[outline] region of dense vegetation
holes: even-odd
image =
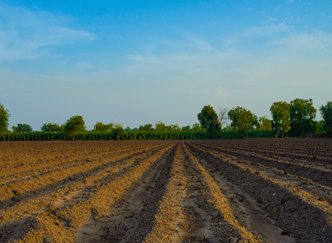
[[[238,106],[229,110],[225,108],[219,110],[219,114],[209,105],[203,107],[201,112],[196,115],[200,123],[196,123],[180,128],[178,124],[167,125],[160,121],[155,122],[155,127],[151,124],[140,125],[139,128],[132,129],[128,127],[124,129],[121,124],[112,123],[104,124],[97,121],[92,131],[86,131],[85,123],[82,116],[74,116],[67,120],[67,122],[61,126],[54,123],[44,123],[40,131],[32,131],[31,125],[25,124],[17,124],[17,126],[12,126],[13,132],[8,130],[9,111],[0,103],[0,141],[38,141],[61,140],[141,140],[156,139],[160,140],[179,139],[200,139],[223,138],[257,138],[288,137],[294,137],[305,136],[311,133],[324,133],[328,135],[332,135],[332,102],[328,102],[319,109],[324,120],[318,122],[313,119],[315,119],[317,110],[313,107],[313,103],[312,99],[307,100],[298,98],[288,103],[284,101],[274,102],[270,109],[272,120],[270,120],[264,116],[259,118],[249,110],[242,107]],[[222,128],[228,119],[232,123]]]

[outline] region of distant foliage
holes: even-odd
[[[183,131],[190,131],[191,130],[190,125],[186,125],[188,126],[184,126],[180,129]]]
[[[142,125],[139,126],[139,130],[142,131],[151,131],[155,129],[151,128],[154,126],[151,124],[145,124],[144,126]]]
[[[244,138],[250,130],[253,130],[258,123],[257,118],[251,111],[245,109],[245,108],[237,106],[236,108],[232,108],[228,113],[228,116],[231,121],[231,126],[241,134],[242,138]]]
[[[284,133],[287,133],[291,128],[290,123],[291,125],[290,116],[290,108],[291,108],[290,104],[284,101],[280,101],[278,102],[274,102],[270,108],[270,110],[273,120],[272,129],[277,137],[280,132],[282,138],[284,137]]]
[[[8,110],[4,108],[4,107],[0,102],[0,133],[2,133],[8,131],[8,127],[9,123],[8,124],[9,117],[10,115]]]
[[[317,110],[313,107],[313,103],[312,99],[306,100],[308,99],[301,99],[297,98],[290,102],[290,119],[291,123],[290,125],[291,127],[290,134],[295,137],[302,135],[306,135],[309,133],[314,133],[316,132],[317,122],[313,119],[315,119]]]
[[[218,115],[217,114],[214,110],[212,106],[208,105],[203,107],[200,113],[198,113],[197,117],[201,125],[201,127],[207,130],[207,133],[210,138],[216,138],[218,137],[218,133],[221,129],[221,125],[218,119]]]
[[[166,125],[161,121],[157,121],[155,124],[155,130],[158,131],[163,131]]]
[[[123,128],[122,127],[118,127],[116,128],[115,128],[113,133],[116,140],[123,140],[124,134],[125,132]]]
[[[324,106],[323,104],[320,108],[320,111],[322,116],[324,120],[324,128],[326,132],[330,135],[332,135],[332,102],[330,101]]]
[[[44,123],[42,127],[41,126],[41,131],[46,132],[55,131],[60,132],[62,131],[61,127],[57,124],[53,123]]]
[[[30,125],[26,124],[17,124],[17,126],[12,126],[13,133],[14,132],[30,132],[32,131],[32,127]]]
[[[262,117],[260,117],[258,121],[259,125],[258,123],[258,130],[267,131],[272,130],[272,125],[270,120],[264,116]]]
[[[95,123],[93,131],[97,131],[101,132],[112,131],[113,129],[113,123],[104,124],[101,122],[96,122],[96,125]]]
[[[73,116],[69,119],[67,121],[65,124],[64,129],[65,134],[70,137],[72,137],[73,142],[75,138],[75,134],[78,132],[84,131],[86,127],[85,128],[85,123],[82,116],[76,115],[78,116]]]

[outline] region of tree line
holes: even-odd
[[[284,101],[275,102],[271,105],[270,109],[272,121],[265,117],[258,117],[248,109],[238,106],[229,110],[226,108],[220,109],[218,115],[210,105],[204,106],[197,116],[199,123],[195,123],[191,126],[189,125],[181,127],[177,124],[166,125],[161,121],[157,121],[154,126],[150,124],[141,125],[137,128],[132,129],[129,127],[123,128],[121,124],[113,123],[105,124],[101,122],[97,122],[91,131],[86,130],[85,123],[82,116],[73,116],[66,121],[62,126],[55,123],[44,123],[41,129],[44,135],[35,132],[31,135],[33,131],[31,126],[27,124],[18,124],[12,127],[13,132],[8,131],[9,111],[0,103],[0,136],[5,140],[4,138],[17,140],[28,137],[28,140],[34,136],[40,136],[34,140],[51,138],[61,140],[70,139],[74,140],[77,135],[81,140],[118,139],[192,139],[221,138],[268,137],[283,137],[286,135],[290,137],[296,137],[306,135],[310,133],[324,132],[331,137],[332,133],[332,102],[328,102],[320,107],[320,112],[323,118],[321,121],[315,121],[317,110],[313,107],[313,103],[312,99],[301,99],[297,98],[288,103]],[[226,123],[230,120],[230,124]]]
[[[271,135],[274,137],[282,137],[286,134],[291,137],[305,136],[311,133],[317,133],[326,132],[327,135],[332,136],[332,102],[328,102],[319,109],[323,119],[319,122],[315,120],[317,109],[314,108],[312,99],[301,99],[297,98],[288,103],[284,101],[275,102],[271,105],[270,109],[272,120],[270,120],[264,116],[259,118],[253,113],[251,111],[239,106],[231,109],[229,111],[225,108],[220,110],[218,116],[211,106],[204,106],[202,110],[198,115],[198,118],[203,127],[207,129],[211,137],[214,137],[222,127],[226,120],[230,120],[231,123],[222,130],[227,131],[238,131],[243,138],[247,135],[249,131],[271,131]]]

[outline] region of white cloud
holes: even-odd
[[[37,11],[22,7],[14,7],[0,2],[0,61],[12,61],[20,59],[34,59],[44,55],[49,54],[49,50],[41,50],[41,48],[72,43],[79,41],[90,41],[94,39],[92,35],[82,30],[73,29],[66,26],[70,21],[69,19],[62,16],[57,16],[52,13]]]

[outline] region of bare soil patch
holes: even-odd
[[[161,141],[29,142],[0,143],[0,242],[94,242],[240,242],[332,242],[332,139],[249,139],[247,140]]]

